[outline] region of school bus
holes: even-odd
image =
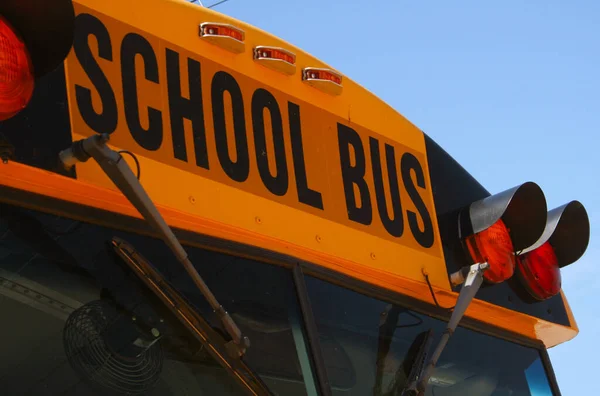
[[[351,79],[297,47],[244,22],[183,0],[3,0],[0,4],[0,302],[2,329],[0,384],[4,394],[64,395],[111,394],[179,395],[551,395],[560,395],[547,350],[576,336],[578,328],[561,287],[561,269],[577,261],[586,251],[590,230],[585,208],[577,200],[549,209],[540,186],[529,180],[492,195],[423,131]]]

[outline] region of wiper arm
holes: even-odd
[[[457,326],[480,287],[483,282],[483,274],[489,267],[489,263],[476,263],[457,272],[451,275],[452,284],[457,285],[465,282],[459,294],[458,299],[451,316],[445,331],[427,363],[423,368],[419,376],[417,387],[418,395],[423,395],[427,387],[430,378],[440,356]]]
[[[105,173],[140,213],[147,222],[151,224],[171,250],[190,276],[195,284],[207,300],[214,311],[219,317],[225,329],[232,339],[233,345],[228,349],[239,357],[243,355],[250,344],[249,339],[243,335],[238,326],[224,308],[218,301],[190,261],[186,252],[171,229],[167,224],[141,184],[121,155],[106,145],[110,138],[108,134],[90,136],[85,139],[74,142],[70,148],[60,152],[59,156],[66,168],[70,168],[79,162],[84,162],[93,157]]]

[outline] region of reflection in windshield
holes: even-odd
[[[446,323],[360,294],[308,276],[307,287],[321,341],[324,345],[338,345],[330,351],[324,350],[326,369],[334,395],[396,395],[406,384],[415,352],[416,338],[431,328],[435,332],[434,345],[444,330]],[[523,396],[552,395],[538,351],[463,328],[459,328],[441,356],[430,380],[426,396],[476,395],[481,396]],[[540,393],[535,389],[545,389],[545,393]]]
[[[551,388],[545,376],[545,370],[541,361],[538,359],[533,362],[525,371],[530,392],[532,396],[551,396],[552,394]]]
[[[0,385],[3,394],[62,395],[129,393],[151,395],[239,395],[243,391],[233,378],[173,316],[171,309],[134,274],[115,251],[112,241],[121,240],[140,253],[168,285],[223,338],[228,339],[220,321],[172,253],[160,240],[0,204],[0,312],[4,318],[0,333]],[[428,330],[434,330],[433,346],[445,328],[445,322],[307,276],[307,286],[317,327],[328,380],[334,395],[397,395],[405,386]],[[313,372],[291,271],[285,268],[198,248],[187,247],[190,259],[213,292],[252,342],[243,360],[276,395],[304,396],[317,394]],[[549,396],[552,392],[538,351],[460,327],[445,349],[429,382],[427,396],[479,395],[484,396]]]
[[[193,307],[226,339],[221,323],[169,249],[159,240],[0,204],[0,311],[5,319],[0,331],[0,386],[3,394],[18,395],[142,394],[147,395],[232,395],[245,394],[224,368],[215,362],[211,356],[173,316],[169,308],[125,266],[111,245],[113,238],[120,238],[136,248]],[[262,379],[275,395],[314,395],[314,384],[290,270],[227,255],[194,248],[187,248],[191,259],[219,300],[233,316],[252,343],[244,360]]]

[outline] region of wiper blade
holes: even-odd
[[[249,339],[243,335],[240,329],[224,308],[218,301],[197,271],[189,259],[187,253],[150,198],[137,178],[121,155],[106,145],[110,138],[108,134],[90,136],[85,139],[74,142],[70,148],[59,152],[60,159],[67,169],[73,166],[78,162],[85,162],[93,157],[105,173],[141,214],[147,222],[151,224],[171,250],[190,276],[195,284],[207,300],[211,307],[219,317],[225,329],[232,339],[233,345],[229,350],[239,357],[243,355],[250,344]]]
[[[258,376],[245,363],[242,359],[232,357],[228,350],[231,346],[230,342],[226,342],[220,334],[216,332],[188,301],[165,280],[158,270],[131,245],[122,239],[114,237],[111,242],[113,249],[122,260],[153,293],[157,296],[170,311],[197,341],[201,343],[214,359],[222,365],[243,386],[251,390],[253,394],[264,395],[272,394],[267,387]]]
[[[410,371],[405,386],[399,394],[401,396],[412,396],[419,395],[419,391],[418,387],[421,374],[425,365],[433,336],[433,330],[430,329],[421,333],[416,337],[411,346],[407,355],[407,357],[414,356],[410,365]]]
[[[376,380],[373,392],[374,396],[384,395],[416,395],[418,382],[420,375],[425,364],[433,333],[431,329],[418,334],[411,345],[406,355],[403,363],[396,371],[394,381],[390,391],[385,392],[382,390],[384,370],[384,362],[389,352],[393,336],[397,328],[419,326],[422,321],[415,323],[398,326],[397,324],[399,317],[402,312],[407,312],[407,309],[398,307],[394,305],[388,305],[385,310],[381,315],[379,334]]]

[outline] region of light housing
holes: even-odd
[[[341,95],[343,88],[343,76],[339,73],[331,69],[310,67],[307,67],[302,70],[302,80],[313,87],[331,95]]]
[[[260,46],[255,47],[253,56],[254,60],[266,67],[285,74],[290,75],[294,74],[296,70],[296,56],[291,52],[283,48],[278,47]]]
[[[205,22],[199,25],[199,36],[205,40],[228,51],[238,54],[245,52],[245,32],[241,29],[235,26],[228,24],[212,22]]]
[[[41,78],[62,63],[69,52],[73,41],[75,16],[72,0],[1,0],[0,5],[0,121],[10,118],[26,107],[32,96],[36,79]]]
[[[583,205],[577,201],[572,201],[548,212],[546,226],[542,235],[534,244],[523,250],[518,260],[517,268],[518,277],[525,289],[537,300],[544,300],[558,294],[561,288],[561,274],[560,269],[575,262],[584,254],[589,242],[590,229],[588,215]]]
[[[546,222],[546,213],[547,209],[545,197],[540,187],[531,181],[520,185],[474,202],[459,212],[459,235],[468,257],[472,263],[489,263],[489,269],[483,273],[484,279],[489,283],[498,283],[506,280],[513,275],[516,264],[515,254],[533,244],[542,235]]]
[[[37,79],[54,70],[67,56],[73,43],[75,16],[72,0],[1,0],[0,5],[0,14],[10,23],[23,39],[31,58],[34,76]]]

